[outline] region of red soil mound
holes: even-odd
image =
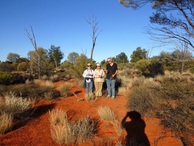
[[[121,121],[125,115],[127,111],[126,106],[126,95],[119,93],[115,100],[109,99],[102,97],[97,100],[91,101],[90,102],[86,101],[84,97],[85,93],[85,89],[77,87],[77,85],[72,82],[71,83],[73,86],[70,92],[74,92],[75,94],[67,98],[61,98],[57,100],[40,100],[36,102],[35,107],[31,114],[32,119],[22,122],[17,123],[12,131],[0,136],[0,145],[3,146],[55,146],[59,145],[52,140],[50,132],[50,127],[49,116],[48,111],[57,108],[61,108],[68,112],[68,115],[73,121],[86,116],[89,115],[94,118],[100,119],[98,115],[97,110],[99,106],[108,106],[116,112],[118,121]],[[159,120],[156,119],[144,118],[145,124],[146,122],[146,127],[145,132],[150,142],[151,146],[154,146],[160,136],[163,136],[161,127],[159,125]],[[104,121],[99,121],[99,129],[98,133],[94,139],[95,143],[103,140],[108,139],[113,141],[117,140],[118,136],[114,129],[113,125],[108,122]],[[158,141],[158,146],[177,146],[180,144],[178,140],[169,136],[169,137],[162,139]],[[91,142],[87,142],[87,143],[79,145],[86,146],[91,146],[95,144]],[[67,82],[57,82],[56,85],[58,87],[63,84],[67,84]],[[122,135],[124,136],[126,135],[125,130]],[[116,145],[114,141],[113,144]]]

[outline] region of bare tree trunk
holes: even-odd
[[[41,56],[38,51],[36,40],[35,35],[33,31],[33,28],[31,27],[30,26],[31,30],[31,35],[26,29],[27,35],[27,36],[29,39],[35,50],[36,54],[38,58],[37,62],[38,68],[38,77],[40,80],[41,76]]]
[[[88,24],[91,25],[92,29],[92,36],[91,34],[92,40],[92,47],[91,51],[90,62],[94,61],[93,60],[93,55],[96,43],[97,38],[99,33],[98,32],[98,27],[97,29],[98,22],[96,21],[96,17],[92,16],[92,18],[91,18],[86,22],[90,23]]]

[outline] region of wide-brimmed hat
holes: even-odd
[[[89,62],[87,65],[87,67],[91,67],[92,66]]]
[[[96,66],[101,66],[101,64],[99,63],[97,63]]]

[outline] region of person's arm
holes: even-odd
[[[126,120],[128,116],[127,113],[123,119],[122,119],[121,123],[124,128],[125,126]]]
[[[86,70],[85,70],[82,75],[85,79],[86,76]]]
[[[114,74],[111,76],[113,77],[117,75],[118,71],[117,69]]]

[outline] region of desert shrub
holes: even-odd
[[[194,122],[194,100],[191,96],[191,98],[183,100],[181,100],[177,103],[170,103],[162,104],[161,107],[162,110],[161,110],[157,112],[157,116],[161,119],[161,125],[166,129],[170,129],[174,134],[174,135],[182,141],[183,145],[189,146],[192,145],[192,139],[194,131],[194,126],[193,128]]]
[[[62,85],[59,89],[60,95],[63,97],[67,97],[71,95],[70,88],[71,90],[71,85]]]
[[[40,85],[44,88],[45,87],[46,89],[47,87],[52,89],[53,88],[55,87],[54,83],[51,81],[46,80],[44,84]]]
[[[0,134],[4,134],[10,130],[12,126],[12,122],[13,118],[12,114],[4,112],[0,113]]]
[[[4,95],[8,92],[15,92],[13,93],[17,96],[20,96],[24,98],[45,98],[45,94],[49,93],[51,94],[52,92],[52,97],[55,98],[59,97],[60,95],[59,91],[55,90],[54,88],[54,84],[51,82],[47,82],[47,83],[43,85],[33,84],[35,83],[28,84],[24,84],[12,85],[4,87],[8,90],[4,90],[1,94]],[[0,89],[1,91],[1,87]]]
[[[132,83],[132,87],[136,86],[140,86],[144,83],[145,77],[141,76],[143,77],[138,77],[133,79],[131,85]]]
[[[44,99],[49,100],[53,99],[53,92],[45,92],[44,95]]]
[[[26,62],[22,62],[17,65],[17,70],[20,71],[26,71],[28,68],[28,64]]]
[[[161,84],[161,93],[164,97],[162,98],[169,99],[182,99],[194,94],[194,90],[193,89],[194,83],[190,82],[189,84],[187,81],[188,80],[183,80],[176,78],[164,78],[163,82]]]
[[[114,121],[116,119],[116,115],[114,111],[110,108],[106,106],[102,107],[104,106],[100,106],[99,108],[98,106],[98,114],[102,120],[110,121]]]
[[[127,101],[127,108],[131,110],[135,110],[139,112],[143,115],[150,114],[154,113],[155,109],[156,109],[158,104],[158,100],[159,100],[156,95],[155,95],[153,90],[148,88],[147,86],[143,85],[137,87],[133,87],[131,92],[129,93]]]
[[[143,74],[147,74],[150,73],[149,69],[149,65],[152,63],[147,59],[142,59],[138,61],[135,63],[136,68],[142,72]]]
[[[8,85],[12,83],[13,81],[12,75],[10,73],[4,72],[0,72],[0,84],[4,85]]]
[[[44,75],[40,78],[43,80],[48,80],[48,76],[46,75]]]
[[[50,80],[53,82],[55,82],[59,81],[59,77],[56,73],[55,75],[50,76]]]

